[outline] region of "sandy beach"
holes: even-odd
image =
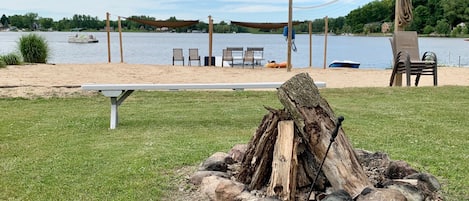
[[[231,83],[254,82],[282,82],[299,73],[306,72],[316,81],[326,82],[326,88],[363,87],[388,87],[391,70],[338,69],[300,68],[293,68],[290,73],[285,69],[261,68],[245,68],[237,67],[233,68],[186,66],[174,66],[104,63],[106,64],[44,64],[13,66],[0,69],[0,97],[44,97],[88,93],[81,90],[80,85],[89,83],[110,84],[149,83]],[[460,86],[469,86],[469,68],[443,67],[438,69],[439,86],[455,85]],[[432,76],[422,76],[419,86],[432,86]]]

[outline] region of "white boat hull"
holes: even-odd
[[[99,41],[97,38],[92,35],[77,35],[73,36],[69,36],[68,41],[70,43],[98,43]]]

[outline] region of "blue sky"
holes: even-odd
[[[178,19],[207,21],[210,14],[216,23],[222,21],[279,22],[284,22],[288,20],[288,0],[17,0],[11,1],[2,1],[0,9],[0,15],[4,14],[8,16],[16,14],[22,15],[29,12],[37,13],[41,17],[53,18],[55,20],[59,20],[65,17],[70,18],[75,14],[82,14],[105,19],[107,11],[111,14],[111,19],[116,20],[118,16],[125,17],[135,15],[139,16],[142,15],[149,16],[164,20],[174,16]],[[293,0],[293,20],[312,20],[328,16],[333,18],[347,15],[350,11],[365,5],[374,0]],[[298,7],[316,7],[307,9],[297,8]],[[324,6],[319,5],[329,4]]]

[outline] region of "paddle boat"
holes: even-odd
[[[359,68],[360,64],[361,63],[353,61],[347,60],[335,60],[330,63],[329,67],[333,68],[337,67],[354,68]]]
[[[99,41],[95,36],[91,34],[87,35],[83,34],[75,34],[77,35],[69,36],[68,41],[70,43],[98,43]]]

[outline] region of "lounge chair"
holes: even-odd
[[[265,59],[263,58],[264,48],[262,47],[247,47],[247,50],[250,51],[250,50],[253,51],[255,64],[258,65],[262,65],[262,61]]]
[[[181,48],[174,48],[173,50],[172,65],[174,66],[175,61],[182,61],[183,66],[184,66],[184,62],[183,49]]]
[[[411,76],[414,75],[416,76],[415,81],[415,86],[418,86],[421,75],[429,75],[433,76],[433,83],[436,87],[438,83],[437,74],[437,57],[435,53],[427,51],[423,55],[421,59],[419,58],[418,37],[416,32],[412,31],[399,31],[394,34],[393,39],[390,39],[393,52],[393,56],[394,60],[393,69],[390,80],[390,86],[393,86],[395,78],[397,74],[406,74],[406,82],[407,86],[411,86]]]
[[[224,65],[224,61],[231,61],[231,65],[233,68],[233,60],[232,51],[228,49],[223,49],[222,64],[222,68]]]
[[[191,65],[191,61],[195,61],[199,60],[198,61],[199,66],[201,66],[201,62],[200,57],[198,53],[198,49],[196,48],[190,48],[189,51],[189,59],[188,63],[189,67]]]
[[[230,50],[231,52],[232,57],[234,61],[233,62],[237,60],[239,60],[241,63],[244,57],[243,52],[244,52],[244,48],[242,47],[227,47],[227,50]]]
[[[246,62],[250,63],[252,66],[253,69],[254,67],[254,52],[251,50],[247,50],[244,55],[243,60],[243,69],[244,67]]]

